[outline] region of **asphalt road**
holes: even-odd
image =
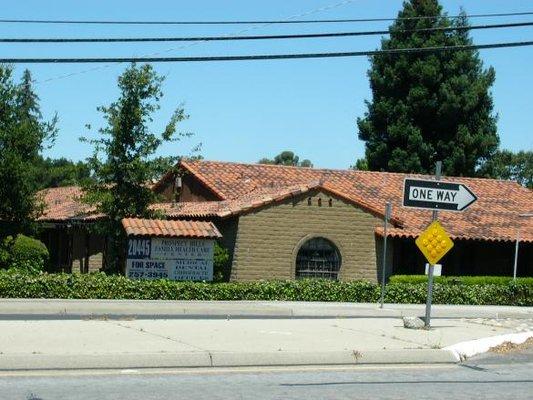
[[[100,400],[117,399],[139,400],[164,399],[306,399],[474,399],[531,399],[533,392],[533,348],[519,353],[500,355],[487,354],[460,365],[384,366],[341,368],[289,368],[267,369],[200,370],[94,371],[56,371],[25,373],[0,372],[0,399],[5,400],[31,400],[96,399]]]

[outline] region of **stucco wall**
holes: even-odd
[[[341,254],[342,262],[339,276],[340,280],[367,279],[375,281],[377,277],[376,268],[376,250],[374,229],[381,221],[376,217],[340,199],[323,192],[316,192],[265,207],[241,216],[239,219],[231,275],[232,280],[295,279],[295,260],[299,247],[308,237],[319,236],[325,237],[335,243]],[[311,205],[307,204],[310,197]]]

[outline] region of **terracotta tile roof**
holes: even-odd
[[[126,232],[127,236],[147,236],[170,237],[205,238],[219,238],[223,237],[212,222],[204,221],[176,220],[146,219],[134,218],[124,218],[121,222]]]
[[[280,187],[270,187],[260,188],[238,198],[218,201],[194,202],[162,203],[154,205],[155,208],[164,212],[169,218],[184,217],[219,217],[223,218],[232,215],[237,215],[248,210],[253,209],[306,192],[317,186],[316,182],[309,184],[305,184]]]
[[[393,206],[393,223],[396,228],[389,230],[393,236],[414,237],[429,224],[432,212],[401,207],[403,183],[406,176],[428,178],[428,176],[407,174],[343,170],[314,169],[282,166],[205,161],[182,161],[181,165],[220,197],[221,201],[154,204],[154,208],[163,211],[170,218],[195,218],[226,217],[234,215],[315,189],[322,189],[353,203],[377,215],[382,215],[386,202],[390,201]],[[518,215],[533,213],[533,191],[519,186],[516,182],[474,178],[450,178],[442,178],[446,182],[451,180],[465,183],[477,196],[479,200],[463,213],[441,212],[439,218],[452,237],[481,240],[499,240],[512,241],[516,239],[516,227],[521,226],[520,236],[522,241],[533,242],[533,218],[523,218]],[[78,199],[81,192],[78,187],[48,189],[42,192],[48,207],[40,220],[58,221],[72,219],[93,219],[97,217],[89,207],[80,203]],[[382,234],[378,225],[375,232]]]
[[[157,203],[153,205],[153,209],[163,212],[168,218],[191,218],[214,217],[220,217],[226,209],[224,201],[207,201],[205,202],[191,202],[169,203]]]
[[[52,221],[57,222],[71,220],[94,220],[103,216],[100,214],[96,214],[94,208],[80,201],[82,191],[80,187],[76,186],[69,186],[65,187],[61,187],[44,189],[38,193],[38,197],[42,199],[45,205],[43,214],[37,219],[41,221]]]
[[[279,194],[282,197],[294,187],[322,187],[371,211],[382,215],[386,202],[390,201],[393,206],[393,217],[403,228],[393,232],[411,237],[415,236],[429,224],[431,217],[431,211],[402,207],[403,180],[407,177],[431,178],[423,175],[361,171],[316,169],[270,165],[251,164],[205,161],[182,161],[181,166],[187,170],[220,196],[223,201],[219,206],[209,205],[210,212],[218,208],[238,204],[248,196],[253,204],[253,198],[261,197],[261,191],[272,189],[270,196],[275,197]],[[518,215],[533,213],[533,191],[510,181],[476,178],[446,177],[442,180],[465,183],[477,196],[479,200],[463,213],[441,212],[439,218],[452,237],[487,240],[516,240],[516,226],[521,226],[521,241],[533,242],[533,218],[523,218]],[[184,204],[181,209],[183,213],[198,206]]]
[[[305,184],[300,184],[280,187],[276,186],[260,188],[240,197],[233,199],[217,201],[195,202],[161,203],[154,205],[155,209],[162,211],[170,218],[191,217],[218,217],[223,218],[233,215],[237,215],[250,210],[302,194],[316,189],[328,192],[349,202],[364,208],[373,213],[381,216],[382,212],[371,207],[363,201],[356,201],[352,198],[348,197],[325,184],[316,181]],[[399,226],[403,223],[393,217],[392,222]]]

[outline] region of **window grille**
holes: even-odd
[[[325,238],[317,237],[306,241],[300,248],[297,255],[296,264],[296,279],[311,278],[319,278],[337,280],[341,262],[340,253],[338,249],[332,242]]]

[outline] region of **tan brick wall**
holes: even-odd
[[[103,265],[103,255],[104,241],[102,237],[92,234],[80,229],[72,232],[72,272],[82,272],[85,268],[86,257],[88,256],[88,271],[90,272],[99,270]]]
[[[89,269],[88,267],[89,272],[93,272],[98,271],[103,267],[103,255],[101,252],[89,256]]]
[[[89,266],[88,271],[91,272],[99,271],[103,266],[103,255],[100,251],[100,253],[94,254],[89,256],[88,265]],[[77,259],[73,259],[72,270],[73,273],[82,273],[85,261],[85,258],[79,258]]]
[[[266,207],[244,215],[239,218],[232,270],[232,280],[295,279],[295,262],[298,249],[305,239],[315,236],[322,236],[332,241],[339,249],[342,261],[339,278],[343,280],[363,279],[376,280],[376,247],[374,229],[382,220],[340,199],[323,192],[316,192]],[[311,205],[307,204],[311,196]],[[317,204],[321,199],[321,207]]]

